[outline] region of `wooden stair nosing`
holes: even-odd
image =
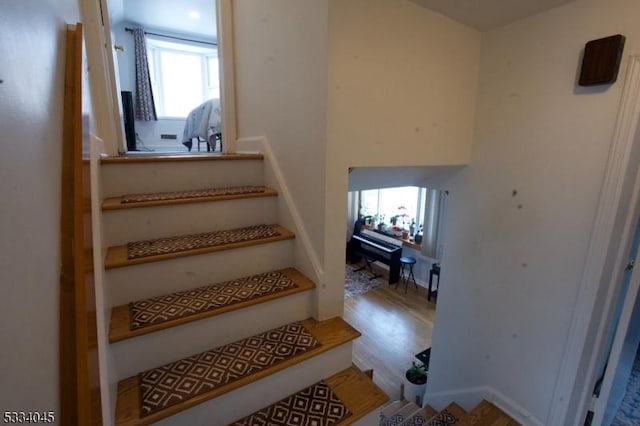
[[[281,271],[298,284],[298,287],[269,294],[260,297],[221,307],[214,310],[202,312],[189,316],[178,318],[160,323],[132,330],[130,329],[131,313],[129,305],[120,305],[112,309],[109,336],[109,342],[113,343],[146,334],[184,324],[202,319],[245,308],[272,300],[314,289],[315,285],[310,279],[294,268],[288,268]]]
[[[104,157],[100,159],[100,164],[117,164],[140,163],[180,162],[207,161],[226,161],[249,160],[263,160],[263,155],[259,153],[248,154],[229,153],[227,154],[171,154],[135,155],[123,155]]]
[[[427,405],[423,408],[422,413],[422,415],[428,420],[432,419],[432,418],[438,414],[438,413],[439,412],[429,405]]]
[[[468,413],[461,406],[454,402],[452,402],[444,409],[452,414],[457,418],[459,422],[464,419],[468,416]]]
[[[481,425],[479,426],[489,425],[512,426],[519,426],[520,424],[499,408],[487,400],[482,400],[472,411],[468,413],[465,419],[456,425],[464,426]]]
[[[280,225],[271,225],[281,234],[276,236],[232,243],[228,244],[205,247],[171,253],[167,253],[129,259],[127,257],[127,245],[114,246],[108,248],[104,264],[105,269],[109,269],[134,265],[154,262],[182,257],[246,247],[291,239],[295,237],[294,233]]]
[[[387,402],[389,398],[371,379],[356,366],[352,365],[351,367],[339,372],[324,380],[328,386],[341,401],[352,413],[336,425],[341,426],[349,425],[368,414],[369,412]],[[263,410],[269,406],[248,415],[251,416]],[[296,396],[297,392],[288,397]]]
[[[336,374],[325,380],[329,386],[343,403],[347,407],[351,410],[352,415],[348,417],[337,425],[342,426],[349,425],[368,414],[368,413],[387,402],[389,398],[367,375],[354,366]]]
[[[336,317],[323,321],[317,321],[313,319],[304,320],[299,322],[321,343],[321,345],[263,370],[259,371],[195,397],[151,414],[142,418],[140,416],[140,390],[137,375],[118,382],[116,410],[116,426],[148,425],[155,422],[238,388],[268,376],[346,343],[359,337],[360,333],[340,317]]]
[[[165,206],[196,203],[236,200],[243,199],[267,197],[273,197],[279,195],[275,189],[266,187],[263,192],[257,192],[200,197],[179,198],[168,200],[158,200],[135,202],[127,203],[123,203],[121,197],[110,197],[103,200],[102,207],[103,211],[128,209]]]

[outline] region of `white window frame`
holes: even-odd
[[[183,116],[175,116],[167,115],[164,110],[165,100],[163,86],[164,88],[163,76],[160,57],[162,52],[171,52],[186,55],[192,55],[200,58],[201,70],[201,86],[202,102],[210,98],[209,91],[210,87],[209,70],[209,59],[216,56],[219,64],[220,58],[220,54],[218,46],[205,47],[199,46],[193,43],[167,40],[160,36],[146,36],[147,40],[147,54],[149,62],[152,63],[153,75],[151,75],[151,80],[154,96],[154,101],[157,115],[159,119],[186,119],[188,112]],[[218,96],[220,96],[220,91],[221,81],[218,84]],[[183,50],[172,46],[184,46]],[[194,101],[194,108],[198,105]]]

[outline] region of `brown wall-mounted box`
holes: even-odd
[[[579,82],[579,86],[589,86],[606,84],[610,84],[616,81],[625,42],[625,37],[620,34],[595,40],[589,41],[585,46]]]

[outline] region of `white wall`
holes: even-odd
[[[327,0],[236,0],[234,4],[234,29],[238,139],[259,136],[266,136],[277,158],[290,191],[310,238],[311,244],[322,264],[324,232],[326,125],[327,71]],[[313,271],[304,271],[312,275]]]
[[[545,423],[567,339],[573,309],[585,261],[624,79],[625,59],[618,82],[612,86],[588,89],[575,87],[581,51],[588,40],[620,33],[628,36],[624,54],[637,53],[640,42],[640,3],[633,1],[581,0],[487,33],[484,37],[472,164],[451,181],[441,288],[434,334],[429,393],[442,392],[488,385],[510,398]]]
[[[325,282],[333,284],[332,290],[320,300],[320,310],[327,316],[341,314],[343,305],[341,284],[344,280],[345,215],[347,208],[348,167],[366,167],[459,165],[468,163],[471,154],[481,37],[479,32],[419,6],[407,0],[330,0],[329,5],[329,78],[326,207]]]
[[[53,410],[59,413],[58,377],[60,224],[62,127],[65,57],[65,24],[78,22],[79,17],[78,2],[74,0],[0,0],[0,55],[3,59],[0,68],[0,137],[3,152],[0,158],[0,193],[3,199],[0,220],[2,284],[0,288],[0,299],[5,302],[0,310],[0,370],[2,374],[2,387],[0,391],[0,406],[4,410]]]

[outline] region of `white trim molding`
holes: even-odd
[[[571,324],[563,357],[551,402],[551,406],[545,424],[552,425],[577,424],[586,412],[588,399],[591,393],[590,379],[594,374],[603,337],[603,329],[611,306],[605,306],[600,321],[593,321],[596,298],[602,286],[609,286],[606,303],[610,305],[616,283],[611,283],[611,277],[604,276],[605,265],[616,260],[620,241],[613,243],[612,238],[618,224],[616,220],[622,201],[627,195],[622,192],[630,166],[630,157],[640,117],[640,56],[630,56],[629,63],[613,139],[607,164],[594,226],[589,244],[586,261],[573,311]],[[590,361],[586,375],[587,379],[582,386],[577,381],[579,367],[585,356]],[[570,401],[574,392],[580,392],[580,398],[575,411],[576,419],[567,418]],[[593,335],[597,327],[599,329],[594,347],[586,347],[589,335]]]
[[[219,55],[220,91],[222,110],[222,126],[223,142],[222,151],[226,153],[236,151],[237,127],[235,89],[235,60],[233,30],[233,9],[232,0],[216,0],[216,11],[218,30],[218,47]]]
[[[307,257],[312,266],[315,277],[315,282],[319,287],[323,282],[324,272],[317,253],[314,248],[301,216],[288,186],[281,168],[273,150],[266,136],[241,138],[235,142],[238,149],[237,153],[246,152],[259,152],[263,154],[273,174],[279,195],[284,200],[294,225],[295,229],[296,239],[300,240],[306,252]]]
[[[432,393],[426,393],[425,398],[425,403],[439,410],[443,409],[450,403],[454,401],[468,411],[472,409],[483,400],[487,400],[495,405],[507,414],[524,426],[544,426],[545,424],[512,400],[490,386],[468,388]]]

